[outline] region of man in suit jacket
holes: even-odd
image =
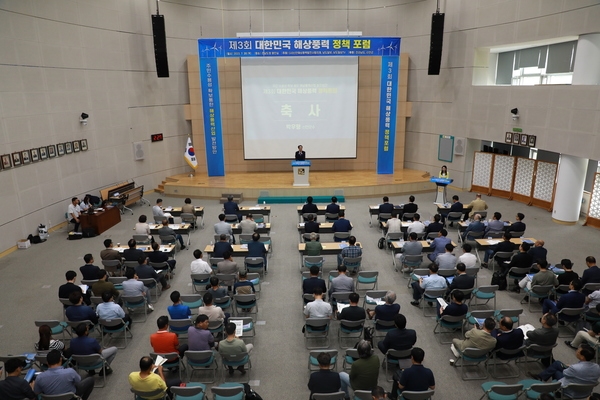
[[[410,196],[409,197],[409,203],[405,204],[404,205],[403,209],[403,213],[416,213],[418,210],[418,205],[414,203],[415,199],[416,198],[412,195]]]
[[[458,273],[454,278],[448,288],[447,293],[449,294],[452,290],[457,289],[469,289],[474,288],[475,284],[475,278],[466,274],[466,267],[464,263],[459,262],[456,266]],[[470,296],[466,297],[470,299]]]
[[[215,224],[214,225],[214,230],[215,234],[219,235],[224,234],[229,235],[231,239],[230,238],[231,243],[235,244],[235,237],[234,237],[231,224],[225,222],[225,214],[221,214],[217,217],[219,218],[219,222]]]
[[[438,233],[438,237],[436,238],[430,243],[430,247],[433,251],[432,253],[428,254],[427,258],[428,257],[430,261],[435,262],[438,255],[445,252],[445,246],[452,243],[451,239],[447,238],[448,233],[444,228]]]
[[[538,262],[536,261],[541,260],[546,261],[547,259],[547,250],[544,246],[545,242],[542,240],[537,240],[528,252],[528,253],[532,256],[533,262]]]
[[[319,233],[319,229],[320,225],[319,223],[315,221],[315,215],[309,213],[308,218],[308,219],[305,223],[304,227],[305,231],[305,233]]]
[[[388,196],[384,196],[383,199],[383,203],[379,205],[379,212],[380,216],[379,217],[379,221],[383,222],[387,221],[387,218],[384,219],[380,217],[382,213],[387,214],[393,214],[394,210],[394,206],[391,202],[390,204]]]
[[[181,249],[182,250],[186,248],[182,237],[181,234],[177,234],[169,225],[169,222],[167,218],[162,219],[162,227],[158,229],[158,232],[159,236],[174,236],[179,243],[180,243]]]
[[[238,274],[239,270],[237,263],[233,261],[232,253],[227,251],[223,254],[224,260],[217,263],[217,274]],[[226,286],[232,287],[234,282],[232,279],[227,281],[223,281],[223,285],[228,285]]]
[[[267,251],[264,243],[260,242],[260,234],[256,232],[252,236],[252,242],[248,243],[248,250],[247,257],[262,257],[264,264],[264,270],[267,271],[267,259],[266,255]]]
[[[492,332],[492,336],[496,338],[497,342],[494,350],[502,349],[509,350],[514,350],[519,348],[523,343],[524,336],[522,329],[513,329],[513,322],[511,317],[505,316],[500,320],[499,329],[494,329]],[[498,353],[498,358],[502,359],[506,359],[514,357],[514,355],[505,355],[501,353]]]
[[[576,279],[571,282],[569,286],[569,292],[561,296],[557,302],[546,298],[543,303],[543,312],[544,314],[549,312],[555,315],[564,308],[580,308],[584,306],[586,296],[582,293],[580,291],[582,287],[580,279]],[[566,321],[570,322],[580,319],[579,315],[572,316],[562,315],[561,317],[561,321]]]
[[[325,281],[318,276],[320,271],[319,266],[310,266],[310,277],[303,281],[303,294],[314,294],[314,288],[319,287],[322,289],[322,293],[326,293],[327,289]]]
[[[153,251],[147,254],[148,258],[151,263],[160,263],[165,262],[168,264],[170,272],[175,269],[176,261],[175,259],[169,259],[169,254],[160,250],[160,246],[157,242],[153,242],[152,247]]]
[[[229,252],[231,254],[233,253],[233,249],[231,245],[227,239],[227,235],[225,234],[221,234],[220,236],[220,240],[216,243],[215,243],[212,255],[212,257],[217,258],[223,258],[225,252]]]
[[[138,261],[140,257],[144,256],[144,252],[140,249],[135,248],[137,244],[134,239],[130,239],[128,242],[128,246],[129,248],[124,250],[122,255],[123,257],[126,261]]]
[[[239,207],[238,204],[233,201],[233,196],[228,196],[227,200],[228,201],[223,204],[223,209],[225,214],[234,214],[238,216],[238,221],[242,221],[242,215],[239,211]]]
[[[445,227],[444,226],[440,221],[441,221],[441,217],[439,214],[435,214],[434,217],[434,221],[428,224],[426,228],[426,234],[428,234],[432,232],[438,232]]]
[[[93,265],[94,261],[93,255],[89,253],[84,256],[85,265],[80,267],[80,271],[82,274],[82,279],[87,280],[95,280],[99,278],[100,267]]]
[[[306,157],[306,153],[303,150],[303,146],[301,145],[298,146],[298,151],[295,152],[295,160],[298,161],[305,161]]]
[[[314,204],[313,203],[313,197],[308,195],[306,204],[303,205],[302,210],[302,214],[315,214],[315,217],[318,213],[318,206]]]
[[[554,326],[557,324],[557,320],[556,316],[550,313],[542,315],[541,321],[542,323],[542,328],[536,328],[535,330],[527,332],[526,336],[527,338],[524,343],[525,345],[536,344],[542,346],[553,346],[556,342],[560,331]],[[550,365],[551,361],[551,357],[546,357],[541,359],[541,363],[546,367]]]
[[[338,215],[339,219],[333,223],[332,228],[332,229],[334,233],[336,232],[347,233],[351,231],[353,227],[350,221],[346,219],[345,218],[345,214],[344,210],[341,210]],[[335,238],[335,241],[342,241],[342,239]]]
[[[515,250],[516,244],[511,242],[511,237],[509,233],[505,232],[503,236],[503,240],[494,246],[489,249],[485,251],[484,261],[481,265],[485,268],[487,268],[487,263],[490,257],[492,257],[498,252],[511,252]],[[499,262],[508,261],[508,259],[504,260],[505,259],[498,259]]]
[[[412,348],[416,342],[417,338],[416,330],[410,329],[406,329],[406,325],[407,321],[405,315],[398,313],[394,318],[395,329],[387,332],[385,338],[377,343],[378,349],[385,355],[389,349],[400,350],[406,350]]]
[[[121,261],[122,257],[120,252],[112,248],[114,245],[112,239],[105,239],[104,242],[105,249],[100,252],[101,261],[102,260],[117,260]]]
[[[340,211],[340,207],[337,203],[338,200],[336,196],[333,196],[331,199],[332,203],[326,206],[326,213],[332,214],[336,214],[337,215]],[[333,219],[337,219],[337,217],[335,218],[331,218]]]
[[[447,306],[442,308],[438,301],[437,306],[437,317],[440,318],[443,316],[462,316],[468,313],[468,306],[463,303],[465,297],[463,292],[459,291],[452,292],[452,297],[451,301]]]
[[[474,240],[474,239],[470,234],[471,232],[475,233],[484,232],[485,230],[485,225],[480,221],[482,217],[478,214],[474,214],[473,220],[467,227],[462,236],[463,241],[470,240]]]
[[[452,204],[449,209],[447,213],[442,213],[442,223],[444,223],[449,213],[454,212],[463,212],[463,205],[459,200],[459,196],[455,195],[453,195],[452,200]],[[454,226],[452,221],[451,221],[450,223],[450,227]]]
[[[465,207],[470,210],[468,217],[471,218],[479,211],[484,211],[488,209],[488,205],[487,204],[482,198],[481,194],[476,194],[476,199],[474,200]]]
[[[516,221],[509,226],[506,230],[509,232],[525,232],[526,228],[526,224],[522,222],[525,216],[521,213],[517,213],[516,217]]]
[[[530,243],[522,242],[519,248],[519,252],[513,256],[509,264],[507,265],[503,263],[501,265],[503,272],[507,272],[511,268],[515,267],[516,268],[529,268],[532,266],[533,262],[532,256],[527,253],[530,247]]]
[[[504,231],[504,223],[501,219],[502,216],[500,212],[494,212],[492,219],[488,223],[484,236],[489,232],[500,232]]]
[[[452,345],[461,352],[468,348],[475,348],[481,350],[485,350],[489,351],[493,350],[496,345],[496,339],[490,334],[495,327],[495,320],[492,318],[486,318],[482,329],[475,327],[465,333],[465,339],[461,340],[457,338],[453,339]]]
[[[586,261],[587,269],[583,273],[581,280],[582,281],[582,285],[586,285],[588,283],[600,283],[600,268],[596,264],[596,259],[592,256],[587,256]],[[585,289],[584,294],[589,294],[592,292]]]

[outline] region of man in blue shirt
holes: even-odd
[[[93,309],[89,306],[83,304],[83,298],[81,292],[74,292],[69,296],[69,300],[73,305],[68,307],[65,312],[67,317],[68,321],[80,321],[89,320],[93,324],[98,324],[98,317]]]
[[[411,305],[418,307],[420,303],[420,300],[423,294],[426,289],[445,289],[447,286],[447,282],[445,278],[437,274],[438,270],[438,266],[432,263],[429,267],[429,276],[425,277],[420,277],[418,282],[412,282],[413,294],[413,301],[411,301]]]
[[[56,395],[71,392],[79,396],[84,400],[88,399],[94,387],[94,377],[88,377],[82,380],[79,374],[71,368],[62,368],[62,356],[60,350],[51,350],[47,355],[48,369],[37,376],[34,389],[35,394],[41,394]]]
[[[447,238],[448,233],[446,229],[443,229],[438,232],[438,237],[433,240],[430,244],[430,248],[434,251],[432,253],[428,254],[427,258],[428,257],[430,261],[435,262],[438,255],[445,252],[445,246],[452,243],[451,239]]]
[[[183,305],[180,299],[180,291],[174,291],[170,294],[170,298],[174,305],[168,306],[168,312],[171,319],[186,319],[191,317],[191,311],[189,307],[185,305]]]
[[[101,354],[105,361],[105,367],[101,370],[99,376],[104,376],[104,370],[107,376],[113,372],[110,366],[117,353],[117,348],[113,346],[108,348],[102,349],[97,339],[89,337],[89,327],[84,323],[80,323],[75,329],[77,337],[72,339],[70,343],[70,349],[73,355],[84,355]],[[91,370],[88,374],[94,375],[95,371]]]
[[[334,233],[337,232],[349,232],[351,231],[353,227],[349,220],[345,219],[345,214],[344,210],[340,210],[338,214],[339,218],[333,224],[332,229]],[[335,241],[340,243],[342,239],[334,236]]]
[[[397,385],[397,388],[401,391],[418,391],[435,390],[435,379],[432,371],[422,365],[424,358],[424,351],[418,347],[414,347],[411,352],[411,356],[412,366],[404,370]],[[393,388],[395,393],[396,387]]]
[[[471,232],[475,233],[484,232],[486,227],[485,226],[480,220],[481,220],[481,215],[479,214],[475,214],[474,216],[474,220],[468,225],[465,231],[462,235],[462,237],[463,241],[470,240],[474,240],[474,239],[470,234]]]

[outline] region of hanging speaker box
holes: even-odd
[[[428,71],[428,75],[439,75],[441,63],[443,42],[444,23],[445,13],[436,13],[432,15],[432,21],[431,34],[430,47]]]
[[[169,73],[166,44],[165,21],[163,15],[152,15],[152,24],[153,36],[155,59],[157,74],[159,78],[169,77]]]

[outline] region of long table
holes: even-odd
[[[369,205],[369,215],[370,219],[369,224],[372,225],[372,217],[375,216],[378,218],[379,214],[379,204],[375,205]],[[395,215],[399,215],[403,213],[403,205],[394,205],[394,210],[392,214]]]
[[[475,241],[477,242],[480,247],[487,247],[494,246],[504,240],[502,239],[476,239]],[[514,238],[510,239],[511,242],[520,246],[523,242],[525,240],[530,241],[534,243],[537,241],[535,238]]]
[[[271,227],[271,223],[263,223],[265,224],[260,223],[262,224],[257,224],[257,228],[255,232],[257,232],[261,234],[270,234]],[[234,234],[241,234],[241,228],[239,224],[232,224],[231,226]]]
[[[401,251],[404,245],[408,241],[393,241],[391,242],[392,248],[392,262],[394,266],[395,268],[396,266],[396,260],[395,255]],[[423,252],[431,252],[432,250],[430,246],[430,241],[426,240],[420,240],[422,241],[418,241],[422,244],[423,248]],[[455,247],[457,247],[456,243],[452,241],[451,244]]]
[[[116,207],[107,208],[103,211],[96,211],[92,214],[82,213],[80,215],[81,230],[89,228],[93,229],[97,236],[98,235],[104,232],[121,221],[120,210]]]
[[[236,245],[232,245],[233,251],[233,256],[241,257],[245,257],[248,253],[248,249],[247,245],[243,245],[237,244]],[[211,256],[214,250],[214,245],[206,245],[203,251],[208,254]],[[267,251],[268,253],[270,247],[268,244],[264,244]]]
[[[260,214],[265,216],[268,220],[270,223],[271,207],[269,206],[240,206],[239,208],[239,212],[244,215],[247,215],[248,213],[255,214]]]
[[[329,234],[333,233],[333,223],[325,222],[323,223],[319,223],[319,234],[323,234],[325,233]],[[301,237],[305,232],[305,223],[302,222],[297,224],[297,228],[300,235]]]
[[[163,211],[170,213],[172,216],[177,217],[181,215],[182,213],[182,207],[162,207]],[[204,228],[204,207],[200,206],[196,206],[194,212],[195,217],[200,217],[201,221],[201,227]]]
[[[168,244],[170,245],[161,245],[160,247],[160,251],[163,252],[168,253],[170,256],[173,255],[176,246],[172,244]],[[137,244],[136,249],[140,249],[147,253],[152,252],[154,251],[150,245],[138,245]],[[118,243],[119,244],[112,249],[119,251],[121,253],[123,253],[125,249],[128,249],[128,246],[122,246]]]
[[[325,205],[319,205],[317,206],[318,210],[317,215],[325,215],[327,206]],[[303,213],[302,210],[303,206],[301,205],[299,206],[297,206],[297,211],[299,218],[299,222],[302,222],[302,217]],[[345,206],[341,205],[340,207],[340,211],[345,211]]]
[[[174,230],[176,234],[187,235],[187,245],[191,244],[190,243],[190,234],[191,224],[187,223],[180,224],[169,224],[168,227]],[[151,234],[159,234],[159,229],[164,226],[161,224],[149,224]]]
[[[322,248],[321,255],[336,255],[341,254],[343,248],[341,242],[321,242]],[[298,249],[300,256],[300,269],[303,265],[303,258],[305,251],[305,243],[298,243]],[[357,242],[356,246],[363,248],[360,242]]]

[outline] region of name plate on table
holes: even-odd
[[[292,167],[310,167],[311,165],[311,161],[307,161],[309,160],[305,161],[292,161],[291,164]]]

